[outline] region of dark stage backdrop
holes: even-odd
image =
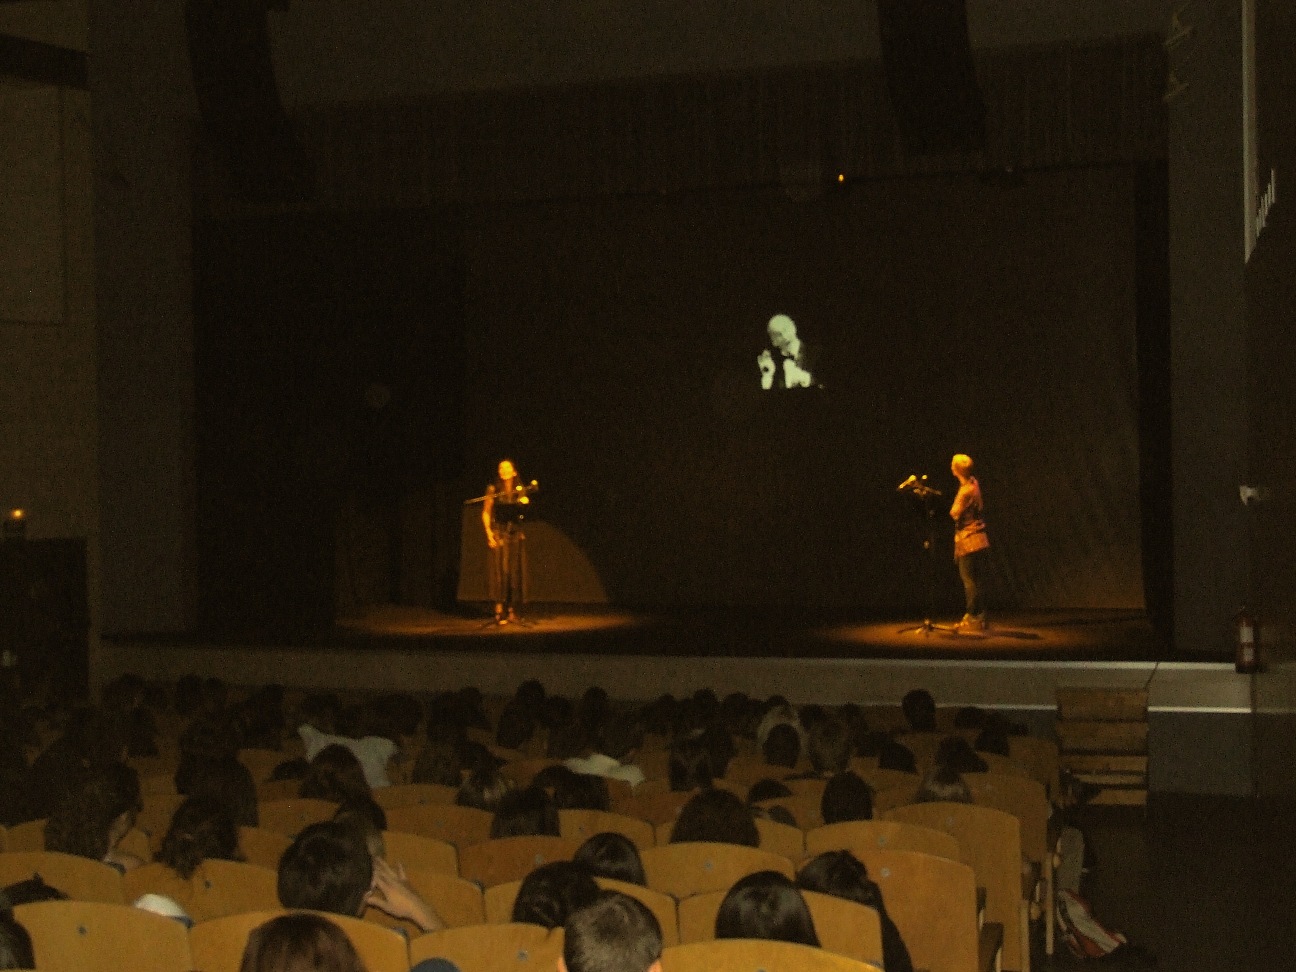
[[[467,442],[482,483],[504,453],[542,485],[541,513],[587,553],[613,601],[651,605],[745,605],[886,611],[924,607],[923,516],[895,487],[910,473],[926,473],[945,494],[936,513],[937,607],[956,610],[961,595],[949,545],[950,454],[965,450],[978,460],[993,543],[994,602],[1024,608],[1142,608],[1135,288],[1134,179],[1128,169],[1032,173],[1010,184],[967,176],[866,184],[796,201],[777,189],[651,198],[577,200],[476,211],[466,225]],[[788,314],[817,355],[814,389],[762,392],[757,365],[769,318]]]

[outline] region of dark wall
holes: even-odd
[[[209,629],[279,624],[298,627],[332,623],[336,525],[343,507],[388,508],[392,569],[400,569],[400,505],[404,496],[458,473],[464,373],[458,217],[436,212],[379,212],[253,219],[200,224],[195,238],[197,330],[198,526],[202,623]]]
[[[948,542],[949,456],[966,450],[980,462],[995,549],[995,589],[1000,606],[1142,608],[1134,175],[1129,169],[1036,173],[1010,185],[970,176],[876,183],[795,203],[775,190],[572,202],[484,210],[472,216],[468,231],[469,455],[485,479],[499,454],[512,454],[525,476],[543,481],[543,513],[588,552],[614,601],[650,603],[784,605],[890,610],[918,608],[924,602],[923,518],[894,488],[909,472],[927,473],[946,495],[936,512],[938,603],[950,609],[960,597]],[[820,390],[760,392],[756,360],[771,314],[788,313],[818,352]]]

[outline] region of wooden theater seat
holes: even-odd
[[[441,958],[449,960],[465,972],[553,972],[562,953],[563,930],[559,928],[550,930],[537,925],[510,923],[451,928],[418,937],[410,943],[410,963],[416,964],[426,959]]]
[[[48,901],[23,905],[14,908],[14,916],[31,936],[37,968],[44,972],[117,972],[128,969],[132,972],[189,972],[194,968],[185,926],[176,920],[122,904],[82,901]]]
[[[734,882],[749,874],[764,870],[773,870],[794,878],[793,864],[786,858],[762,849],[731,844],[702,842],[684,842],[646,849],[641,855],[649,887],[671,895],[678,900],[700,893],[728,890]]]
[[[461,849],[459,859],[460,876],[477,883],[484,888],[524,878],[539,866],[556,861],[570,860],[582,842],[569,838],[540,835],[530,835],[489,840]]]

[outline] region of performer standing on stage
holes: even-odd
[[[973,460],[966,454],[955,454],[951,462],[951,471],[960,484],[950,511],[955,526],[954,553],[965,593],[965,613],[958,627],[964,630],[988,627],[981,589],[983,583],[984,564],[989,542],[984,514],[984,505],[978,481],[973,474]]]
[[[522,485],[512,462],[506,459],[499,463],[497,479],[487,487],[482,510],[482,519],[488,545],[491,551],[490,588],[496,622],[517,621],[516,608],[525,601],[525,536],[521,526],[526,505],[530,502],[530,489]]]

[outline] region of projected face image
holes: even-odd
[[[515,469],[510,460],[503,460],[498,467],[498,474],[500,479],[506,481],[513,479],[516,475]]]
[[[808,365],[806,349],[798,335],[795,322],[786,314],[776,314],[769,320],[767,327],[769,346],[761,352],[757,359],[762,389],[811,388],[814,384],[814,379]]]

